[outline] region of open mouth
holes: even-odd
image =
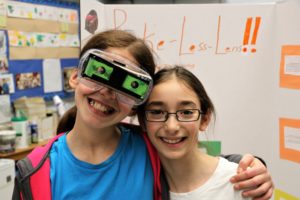
[[[160,137],[161,141],[165,142],[163,143],[172,144],[170,145],[178,144],[182,142],[186,139],[188,138],[186,137],[184,137],[172,139],[163,137]]]
[[[98,111],[106,115],[109,115],[114,113],[115,112],[117,111],[112,107],[105,105],[102,104],[92,99],[88,98],[88,102],[90,105],[91,106],[97,111]]]

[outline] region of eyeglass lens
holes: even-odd
[[[146,113],[146,117],[147,121],[148,121],[164,122],[168,120],[170,114],[175,114],[178,121],[196,121],[198,120],[201,113],[201,111],[197,109],[187,109],[183,110],[179,110],[174,113],[169,112],[160,110],[147,110]]]

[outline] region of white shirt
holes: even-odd
[[[219,160],[218,165],[212,176],[210,177],[208,181],[196,189],[192,191],[185,193],[178,193],[170,192],[171,200],[246,200],[251,198],[242,198],[241,191],[237,191],[233,189],[233,184],[229,181],[232,176],[236,174],[237,167],[238,165],[236,163],[230,162],[220,156]]]

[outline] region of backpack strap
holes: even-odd
[[[49,153],[51,148],[53,144],[57,139],[63,135],[63,133],[56,136],[49,141],[45,146],[41,146],[36,148],[25,158],[19,161],[18,161],[17,165],[19,170],[19,174],[20,174],[16,180],[17,182],[14,187],[19,186],[22,198],[23,199],[38,199],[51,200],[51,194],[50,171],[50,164]]]

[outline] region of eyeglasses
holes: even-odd
[[[92,90],[96,92],[102,90],[104,88],[109,88],[106,86],[100,84],[102,83],[96,83],[92,81],[82,77],[79,78],[80,83],[84,84],[86,86]],[[137,104],[137,102],[133,99],[116,91],[113,89],[111,89],[115,94],[118,101],[119,101],[128,105],[133,106]]]
[[[146,120],[150,122],[166,122],[168,119],[170,114],[175,114],[178,121],[185,122],[197,121],[199,118],[201,114],[205,114],[198,109],[184,109],[182,110],[177,110],[177,111],[173,113],[161,110],[146,110],[145,112]]]

